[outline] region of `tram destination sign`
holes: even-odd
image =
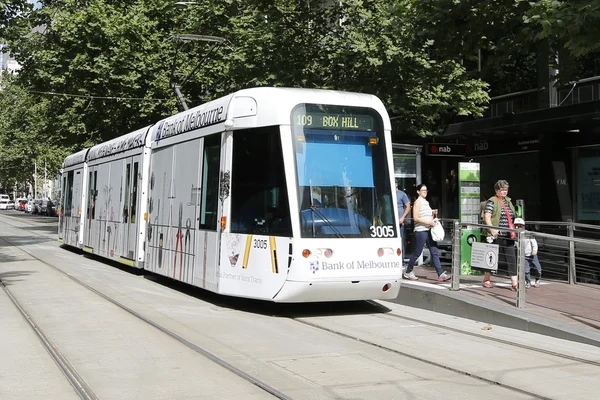
[[[335,113],[307,112],[302,111],[294,113],[293,122],[296,126],[311,129],[327,129],[346,130],[369,131],[374,131],[374,118],[368,115]]]

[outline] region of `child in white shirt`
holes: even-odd
[[[540,287],[540,282],[542,270],[537,254],[538,248],[537,242],[535,238],[526,238],[525,241],[525,266],[526,288],[530,288],[531,286],[536,287]],[[521,218],[516,218],[514,222],[516,228],[524,228],[526,222]],[[532,285],[531,280],[530,272],[531,270],[531,264],[535,265],[534,266],[535,281]]]

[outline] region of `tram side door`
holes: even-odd
[[[205,138],[202,148],[202,155],[200,169],[200,189],[198,227],[198,233],[196,247],[199,251],[198,263],[199,267],[196,271],[202,276],[195,276],[196,284],[210,290],[218,290],[218,266],[219,262],[218,251],[220,235],[219,196],[220,188],[221,150],[221,134],[217,134]]]
[[[141,182],[140,155],[126,158],[125,173],[125,182],[122,219],[124,236],[125,236],[123,251],[123,256],[130,260],[136,260],[135,250],[137,245],[137,234],[136,223],[138,219],[139,201],[139,186]]]
[[[75,177],[73,182],[72,203],[72,215],[73,225],[72,227],[75,234],[75,239],[72,245],[80,248],[83,243],[83,239],[80,235],[81,231],[81,220],[83,208],[86,204],[82,204],[82,195],[84,188],[83,177],[84,169],[82,168],[75,171]]]
[[[84,246],[94,248],[93,241],[96,212],[96,201],[98,193],[97,184],[98,174],[98,170],[97,166],[91,166],[88,170],[88,195],[86,199],[87,205],[86,220],[84,226]]]

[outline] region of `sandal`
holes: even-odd
[[[518,287],[517,285],[512,285],[511,291],[512,290],[514,292],[516,292]]]
[[[483,286],[487,288],[491,288],[493,287],[493,283],[492,285],[491,281],[487,280],[485,281],[483,281]]]

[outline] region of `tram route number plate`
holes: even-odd
[[[498,256],[499,246],[496,244],[492,244],[477,242],[472,243],[471,262],[471,266],[473,267],[491,270],[498,270]]]

